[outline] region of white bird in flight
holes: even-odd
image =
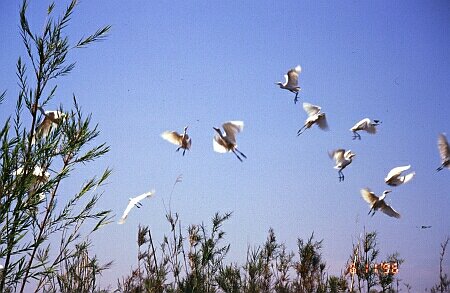
[[[401,173],[405,171],[410,169],[411,165],[406,165],[408,166],[402,166],[394,168],[389,172],[385,179],[384,179],[386,184],[392,186],[397,186],[408,182],[415,176],[415,172],[412,172],[406,175],[401,175]]]
[[[352,163],[352,158],[356,155],[350,151],[352,150],[349,150],[345,151],[345,149],[338,149],[328,153],[330,157],[331,158],[335,160],[335,166],[334,168],[338,170],[339,178],[339,182],[344,181],[344,175],[342,171],[347,166]]]
[[[377,197],[370,189],[366,188],[362,189],[361,190],[361,194],[364,200],[368,203],[369,203],[370,208],[369,215],[372,211],[372,217],[378,209],[379,210],[391,217],[400,218],[400,214],[392,208],[392,207],[385,203],[384,199],[386,198],[387,194],[391,192],[391,190],[385,190],[381,196]]]
[[[213,127],[213,128],[217,133],[213,139],[213,150],[220,153],[233,152],[236,156],[242,163],[243,159],[238,155],[240,155],[245,158],[247,158],[242,152],[237,149],[236,134],[242,131],[244,126],[244,122],[240,121],[231,121],[225,122],[222,126],[225,133],[223,133],[219,128]]]
[[[306,129],[309,129],[312,125],[317,124],[321,129],[326,130],[328,129],[328,126],[325,113],[321,112],[321,107],[304,102],[303,104],[303,108],[308,115],[308,117],[305,122],[303,127],[299,130],[298,129],[297,136],[298,136],[303,133]]]
[[[376,127],[382,122],[379,120],[373,120],[373,123],[369,118],[365,118],[358,122],[349,130],[353,132],[353,139],[361,139],[361,137],[358,131],[365,131],[371,134],[375,134],[377,130]]]
[[[179,134],[178,132],[174,131],[166,131],[161,134],[161,137],[171,143],[180,146],[176,149],[177,153],[180,149],[183,149],[183,156],[184,156],[187,149],[188,151],[191,147],[191,139],[187,133],[188,126],[187,126],[183,128],[185,129],[184,130],[183,134]]]
[[[140,195],[133,198],[129,198],[129,202],[122,216],[118,222],[118,224],[124,224],[129,213],[131,209],[135,206],[138,208],[139,208],[143,205],[139,202],[142,200],[148,197],[150,197],[155,193],[154,189],[153,191],[148,192]]]
[[[449,168],[450,170],[450,150],[448,142],[445,135],[443,133],[439,135],[438,140],[438,148],[440,155],[442,163],[440,164],[442,165],[437,168],[437,171],[441,171],[444,168]]]
[[[295,104],[298,100],[298,94],[301,89],[298,85],[298,76],[301,71],[301,69],[300,65],[297,65],[294,69],[290,69],[284,77],[285,77],[285,83],[279,82],[276,83],[280,88],[288,90],[296,94],[294,100]]]

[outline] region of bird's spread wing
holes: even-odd
[[[135,197],[130,200],[132,201],[134,205],[135,204],[148,197],[151,197],[154,193],[154,191],[150,191]]]
[[[304,102],[303,104],[303,108],[308,115],[310,117],[319,113],[321,109],[321,107]]]
[[[175,131],[166,131],[161,134],[161,136],[162,138],[168,141],[173,144],[177,145],[181,145],[181,143],[182,135],[181,135]]]
[[[231,121],[224,123],[222,126],[225,132],[226,136],[232,143],[236,143],[236,137],[235,139],[236,134],[242,131],[244,126],[244,125],[243,121]]]
[[[128,215],[128,214],[133,207],[134,205],[135,204],[130,201],[132,200],[130,200],[122,216],[118,222],[118,224],[124,224]]]
[[[300,72],[302,67],[298,66],[293,69],[289,70],[287,74],[288,78],[286,87],[297,87],[298,85],[298,75]]]
[[[322,114],[318,116],[317,125],[318,123],[319,128],[323,129],[324,130],[328,130],[328,124],[327,122],[325,113],[322,113]]]
[[[344,149],[338,149],[331,152],[329,152],[329,156],[335,160],[336,164],[344,159],[344,155],[345,151]]]
[[[450,154],[449,145],[445,135],[444,134],[440,134],[438,138],[438,147],[440,155],[442,161],[446,161],[449,160]]]
[[[411,166],[409,165],[405,166],[402,166],[393,168],[388,174],[385,179],[385,181],[387,181],[394,177],[396,177],[400,175],[403,172],[409,169],[410,169]]]
[[[224,143],[222,139],[219,135],[215,135],[215,136],[213,140],[213,147],[214,151],[218,152],[219,153],[227,153],[229,150],[222,144]]]
[[[185,136],[186,142],[186,148],[189,149],[191,148],[192,142],[191,138],[187,135]]]
[[[365,118],[355,124],[350,130],[351,131],[363,130],[366,129],[368,124],[369,124],[370,120],[367,118]]]
[[[377,200],[378,202],[378,197],[372,192],[367,188],[363,188],[365,189],[361,189],[361,195],[364,200],[372,206]]]
[[[403,181],[403,183],[407,183],[408,182],[415,176],[415,172],[411,172],[413,173],[410,173],[404,176]]]
[[[153,189],[152,191],[148,192],[145,193],[130,199],[130,200],[121,218],[118,222],[118,224],[122,224],[126,222],[125,221],[130,211],[133,207],[137,203],[145,198],[152,196],[155,192]]]
[[[386,214],[391,217],[400,218],[400,214],[396,211],[390,206],[388,204],[384,203],[385,204],[380,207],[380,210]]]

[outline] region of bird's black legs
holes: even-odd
[[[235,149],[236,151],[245,158],[247,159],[246,155],[240,151],[236,148]]]
[[[296,104],[298,100],[298,92],[296,92],[296,94],[294,98],[294,103]]]
[[[357,139],[360,140],[361,140],[361,138],[360,134],[355,131],[353,133],[353,140]]]
[[[240,156],[234,151],[236,150],[232,150],[232,151],[238,159],[242,162],[243,162],[242,158],[240,158]]]
[[[435,170],[438,172],[440,171],[443,170],[444,166],[443,168],[443,165],[442,165]]]
[[[177,153],[181,148],[182,147],[178,147],[176,150]]]
[[[302,134],[306,129],[306,125],[304,126],[299,130],[298,129],[297,136],[298,136]]]
[[[183,151],[182,155],[184,156],[185,155],[186,149],[183,149]]]
[[[340,170],[338,171],[339,177],[339,182],[344,181],[344,175],[342,171]]]
[[[143,205],[142,204],[138,202],[138,203],[135,204],[136,207],[139,208]]]

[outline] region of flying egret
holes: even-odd
[[[406,175],[401,176],[401,173],[405,171],[410,169],[411,165],[406,165],[408,166],[402,166],[394,168],[389,172],[385,179],[384,179],[386,184],[392,186],[397,186],[408,182],[415,176],[415,172],[412,172]]]
[[[219,128],[213,127],[213,129],[218,133],[214,136],[213,143],[213,150],[220,153],[233,152],[236,156],[242,163],[243,159],[238,155],[240,155],[245,158],[247,158],[242,152],[237,149],[236,134],[242,131],[244,126],[244,122],[240,121],[231,121],[225,122],[222,126],[225,133],[223,133]]]
[[[392,208],[392,207],[385,203],[384,199],[386,198],[387,194],[391,192],[391,190],[385,190],[381,196],[377,197],[370,189],[366,188],[362,189],[361,190],[361,194],[364,200],[368,203],[369,203],[370,208],[369,215],[372,211],[372,217],[378,209],[379,210],[391,217],[400,218],[400,214]]]
[[[358,122],[349,130],[353,132],[353,140],[357,139],[361,139],[360,133],[359,135],[358,131],[365,131],[371,134],[375,134],[377,130],[376,127],[382,122],[379,120],[373,120],[373,123],[369,118],[365,118]]]
[[[339,182],[344,181],[344,175],[342,171],[347,166],[352,163],[352,158],[356,155],[350,151],[352,150],[349,150],[345,151],[345,149],[338,149],[331,152],[329,152],[329,157],[335,160],[335,166],[334,168],[338,170],[339,178]]]
[[[186,150],[189,150],[191,146],[191,139],[187,133],[188,126],[187,126],[183,128],[185,129],[184,130],[183,134],[179,134],[178,132],[174,131],[166,131],[161,134],[161,137],[171,143],[180,146],[176,149],[177,153],[180,149],[183,149],[183,157],[185,154]]]
[[[450,150],[448,142],[445,135],[443,133],[439,135],[438,140],[438,147],[441,159],[442,162],[440,167],[437,168],[437,171],[441,171],[444,168],[449,168],[450,170]]]
[[[142,200],[148,197],[150,197],[155,193],[154,189],[153,191],[148,192],[140,195],[133,198],[129,198],[129,202],[122,216],[118,222],[118,224],[124,224],[129,213],[131,209],[135,206],[138,208],[139,208],[143,205],[139,202]]]
[[[285,83],[279,82],[276,83],[280,88],[288,90],[296,94],[294,100],[295,104],[298,100],[298,94],[301,89],[298,85],[298,76],[301,71],[301,69],[300,65],[298,65],[294,68],[289,70],[286,75],[284,75],[285,79]]]
[[[303,108],[308,115],[308,117],[305,122],[303,127],[299,130],[298,129],[297,136],[298,136],[303,133],[306,129],[310,128],[312,125],[317,124],[321,129],[326,130],[328,129],[328,125],[326,119],[325,113],[321,112],[321,107],[304,102],[303,104]]]
[[[420,226],[416,226],[416,228],[421,229],[428,229],[432,227],[433,226],[426,225],[422,225]]]

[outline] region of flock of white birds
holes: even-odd
[[[244,130],[244,121],[229,121],[222,124],[223,132],[220,128],[212,127],[216,133],[213,139],[213,149],[215,152],[222,153],[232,152],[241,162],[248,157],[237,148],[236,135]],[[360,190],[363,199],[370,205],[369,213],[373,216],[376,211],[379,210],[391,217],[400,218],[400,214],[384,201],[386,197],[392,190],[385,190],[379,197],[367,187]],[[315,124],[323,130],[328,130],[328,125],[326,115],[319,106],[304,102],[303,107],[308,116],[304,123],[304,126],[298,130],[297,136],[301,135],[304,131],[310,128]],[[68,115],[60,111],[45,111],[41,107],[37,107],[44,119],[37,125],[36,137],[43,138]],[[166,131],[161,134],[162,138],[179,147],[175,151],[183,150],[182,155],[184,156],[187,150],[191,149],[192,141],[187,132],[189,126],[186,126],[182,134],[175,131]],[[336,162],[334,168],[338,170],[339,180],[340,182],[344,181],[344,175],[342,171],[353,162],[352,160],[355,155],[351,150],[337,149],[329,152],[329,156]],[[412,180],[415,175],[415,171],[404,175],[403,173],[410,169],[410,165],[393,168],[387,175],[385,179],[385,183],[390,186],[399,186]],[[298,102],[298,95],[301,89],[298,84],[298,77],[301,70],[300,64],[286,73],[284,83],[280,82],[276,83],[282,89],[286,89],[295,94],[294,103]],[[353,126],[350,130],[353,134],[353,139],[361,139],[360,131],[365,131],[370,134],[375,134],[381,121],[364,118]],[[441,164],[437,169],[438,172],[445,168],[450,169],[450,154],[449,145],[445,135],[441,133],[438,137],[438,148],[441,159]],[[120,219],[117,224],[123,224],[132,208],[135,207],[140,208],[142,205],[141,201],[152,196],[156,192],[152,191],[129,199],[129,202]],[[50,174],[37,165],[32,173],[35,178],[35,184],[42,184],[49,180]],[[23,171],[17,170],[16,175],[21,175]],[[33,144],[36,138],[33,137]]]

